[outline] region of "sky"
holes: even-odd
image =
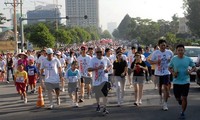
[[[100,26],[103,30],[107,29],[107,23],[112,22],[116,22],[117,24],[118,25],[127,13],[131,17],[139,17],[144,19],[146,18],[151,19],[155,21],[159,19],[169,20],[170,22],[172,15],[176,14],[180,17],[181,17],[185,16],[183,14],[184,10],[182,9],[183,1],[184,0],[99,0],[99,10]],[[39,1],[41,2],[35,2],[37,6],[38,5],[46,5],[44,3],[54,3],[52,2],[57,0],[23,0],[24,4],[23,5],[24,11],[23,9],[24,14],[27,10],[33,10],[35,5],[33,1]],[[0,12],[4,13],[7,18],[10,18],[10,10],[7,8],[13,8],[9,5],[5,6],[4,2],[11,2],[14,0],[0,0]],[[63,6],[59,9],[61,10],[61,15],[65,17],[65,0],[58,0],[58,4]]]

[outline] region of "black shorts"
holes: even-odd
[[[182,85],[176,84],[174,84],[173,87],[174,96],[177,98],[180,98],[182,96],[187,97],[189,92],[189,88],[190,84],[189,83],[187,84]]]
[[[151,71],[152,75],[154,75],[155,70],[153,68]]]
[[[164,76],[159,76],[159,85],[162,86],[163,84],[166,85],[170,84],[170,75],[162,75]]]

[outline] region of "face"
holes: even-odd
[[[71,67],[73,69],[77,69],[78,67],[78,63],[74,63],[76,64],[72,64]]]
[[[85,48],[81,48],[81,53],[84,54],[86,53],[86,49]]]
[[[186,50],[182,47],[178,47],[176,50],[178,56],[183,56],[185,51]]]
[[[47,56],[49,59],[53,58],[53,54],[47,54]]]
[[[119,59],[122,59],[122,54],[117,54],[117,58]]]
[[[135,59],[140,59],[142,57],[138,54],[136,54],[135,57]]]
[[[24,67],[22,66],[24,65],[18,65],[18,70],[21,71],[22,71]]]
[[[160,50],[165,50],[166,48],[166,43],[164,42],[159,45]]]
[[[97,47],[96,53],[97,57],[100,57],[104,54],[103,53],[102,49],[98,48]]]

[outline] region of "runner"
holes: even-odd
[[[27,65],[26,70],[28,74],[28,81],[30,82],[28,82],[30,86],[31,92],[29,93],[34,94],[36,90],[36,85],[37,79],[36,81],[37,77],[37,69],[35,65],[34,64],[34,58],[31,58],[27,61],[30,61],[28,63],[28,67]]]
[[[173,87],[174,95],[179,104],[180,105],[181,105],[182,110],[180,116],[181,119],[184,119],[185,117],[185,111],[187,107],[187,98],[189,91],[190,81],[190,77],[189,75],[194,71],[196,70],[195,65],[191,58],[188,57],[184,55],[185,50],[184,45],[180,44],[176,47],[177,56],[173,57],[169,65],[169,69],[173,76]],[[188,67],[192,67],[192,69],[188,69]]]
[[[17,69],[17,70],[14,76],[14,83],[16,87],[17,92],[20,94],[21,98],[21,100],[24,100],[25,105],[27,102],[26,87],[28,82],[28,78],[27,73],[28,72],[24,71],[24,65],[23,63],[19,63]]]
[[[60,91],[59,82],[63,80],[61,64],[59,60],[57,58],[53,57],[53,53],[54,53],[52,49],[50,48],[49,48],[46,50],[47,56],[46,60],[45,58],[41,65],[41,74],[42,76],[44,72],[45,74],[45,85],[48,92],[48,96],[50,103],[50,107],[49,105],[48,109],[52,109],[54,108],[53,97],[53,91],[54,89],[56,93],[57,105],[60,105]]]
[[[113,73],[114,77],[113,78],[115,81],[116,91],[117,95],[118,105],[120,107],[123,101],[124,95],[125,81],[125,77],[127,73],[128,69],[128,65],[126,61],[123,59],[122,54],[124,54],[120,51],[119,50],[116,54],[117,59],[114,61],[113,66]]]
[[[136,105],[137,106],[142,104],[143,87],[144,81],[144,71],[147,71],[148,70],[146,65],[144,61],[142,60],[141,56],[142,55],[138,52],[135,53],[135,59],[133,63],[132,61],[131,68],[133,72],[133,80],[135,95],[135,100],[134,105]]]
[[[89,66],[88,71],[93,73],[92,74],[93,82],[92,81],[93,87],[93,91],[94,91],[97,104],[96,112],[100,112],[100,99],[102,96],[103,100],[103,115],[105,115],[109,113],[106,108],[107,102],[107,97],[109,90],[110,87],[108,83],[108,75],[107,73],[111,68],[112,70],[110,60],[105,57],[103,57],[103,52],[102,48],[99,48],[99,46],[96,50],[96,57],[92,58],[92,59]]]
[[[87,93],[89,95],[91,95],[91,81],[87,81],[87,83],[86,82],[84,78],[84,77],[88,78],[86,77],[91,77],[90,73],[89,75],[87,68],[88,69],[91,58],[90,56],[86,54],[87,49],[86,46],[81,46],[81,54],[77,59],[77,60],[79,64],[79,68],[81,75],[81,79],[80,88],[81,86],[80,92],[81,96],[80,94],[79,102],[83,102],[85,91],[85,84],[87,84],[87,89],[88,90]]]
[[[75,107],[78,107],[78,82],[81,77],[80,71],[76,68],[78,68],[78,63],[77,61],[73,61],[70,68],[66,71],[66,76],[65,76],[68,81],[68,92],[70,97],[72,101],[72,105]]]
[[[150,62],[151,64],[155,64],[156,65],[155,74],[155,75],[159,77],[159,90],[160,100],[161,104],[163,102],[163,104],[162,109],[165,111],[169,110],[168,109],[167,103],[169,96],[169,89],[168,85],[170,84],[170,73],[168,69],[168,66],[169,62],[173,55],[172,55],[171,51],[166,50],[166,41],[162,39],[161,38],[158,42],[158,47],[159,45],[160,50],[157,50],[152,53],[152,56]],[[164,103],[163,100],[162,99],[164,98]]]

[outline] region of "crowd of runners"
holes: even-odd
[[[176,56],[171,50],[167,48],[166,40],[160,39],[157,44],[152,48],[148,46],[144,47],[138,46],[126,47],[126,48],[117,42],[103,45],[99,43],[90,42],[79,46],[75,45],[64,49],[59,49],[45,48],[39,51],[31,50],[17,54],[8,51],[5,53],[0,55],[0,80],[9,83],[12,79],[21,98],[26,103],[28,102],[27,95],[36,93],[36,85],[42,86],[44,95],[48,96],[49,102],[48,110],[54,108],[53,96],[56,94],[56,100],[58,105],[60,105],[60,92],[64,92],[67,91],[73,106],[78,107],[80,103],[88,99],[90,99],[92,94],[95,94],[96,103],[97,103],[96,111],[101,112],[102,110],[103,115],[108,114],[107,103],[108,95],[110,90],[116,90],[117,106],[121,106],[123,102],[126,85],[133,89],[135,100],[133,104],[137,106],[142,105],[143,89],[144,83],[152,83],[159,92],[160,98],[160,102],[164,111],[168,111],[168,105],[167,103],[170,96],[170,90],[173,82],[173,89],[174,95],[179,104],[181,105],[182,109],[180,116],[181,118],[185,117],[185,112],[187,105],[187,98],[189,90],[190,82],[189,74],[196,70],[194,62],[188,57],[184,55],[184,45],[179,44],[176,48]],[[102,98],[103,102],[100,102],[100,98]],[[188,69],[189,66],[192,69]]]

